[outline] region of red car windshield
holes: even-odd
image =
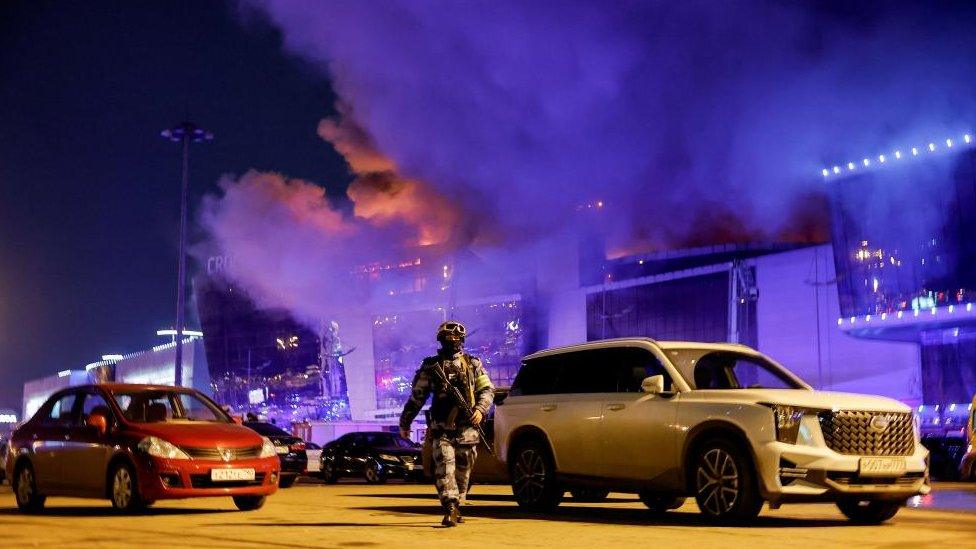
[[[195,421],[228,423],[232,420],[221,410],[206,399],[192,393],[161,389],[145,390],[126,390],[114,391],[112,394],[127,420],[138,423],[150,423],[184,421]]]

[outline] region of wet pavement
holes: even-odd
[[[913,497],[908,503],[909,508],[976,512],[976,483],[970,482],[936,482],[933,486],[933,490],[929,495]]]
[[[142,516],[119,516],[106,501],[51,497],[41,515],[24,515],[17,511],[8,485],[0,486],[0,533],[4,547],[202,547],[207,549],[327,547],[337,549],[423,546],[428,549],[484,546],[518,548],[594,549],[608,547],[634,547],[714,549],[791,546],[824,549],[895,549],[976,547],[976,483],[939,483],[931,495],[917,502],[918,507],[903,509],[891,521],[879,526],[858,526],[846,520],[833,504],[788,504],[777,510],[764,509],[755,522],[738,526],[716,525],[702,518],[693,501],[662,515],[651,513],[630,494],[613,494],[603,503],[578,503],[569,498],[556,510],[549,513],[528,513],[515,507],[509,486],[477,486],[464,510],[466,522],[457,528],[440,528],[440,510],[432,486],[403,484],[369,485],[358,483],[326,484],[301,482],[292,488],[278,491],[260,511],[238,512],[228,497],[159,502]]]

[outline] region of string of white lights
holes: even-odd
[[[824,178],[870,168],[875,161],[879,164],[891,164],[892,160],[897,161],[911,157],[919,157],[924,150],[930,154],[951,150],[960,145],[951,137],[943,140],[938,145],[934,142],[930,142],[924,147],[911,147],[908,153],[904,153],[900,150],[896,150],[891,154],[880,154],[876,157],[865,157],[859,161],[851,161],[843,165],[835,165],[823,168],[820,172]],[[962,146],[971,146],[975,143],[971,134],[967,133],[962,136]]]
[[[882,313],[874,315],[870,314],[861,316],[853,316],[846,318],[838,318],[837,323],[840,327],[846,323],[852,325],[856,324],[860,322],[869,323],[878,321],[883,322],[894,319],[901,319],[908,315],[914,318],[918,318],[923,314],[927,314],[931,316],[936,316],[941,312],[952,314],[956,313],[960,309],[964,308],[966,313],[973,313],[974,307],[972,302],[964,304],[952,305],[922,309],[904,310],[891,313]]]

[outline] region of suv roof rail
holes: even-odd
[[[595,340],[568,345],[542,349],[523,357],[523,360],[530,360],[539,357],[592,348],[598,348],[608,344],[632,342],[648,342],[656,345],[657,341],[648,337],[622,337],[620,338],[611,338]]]

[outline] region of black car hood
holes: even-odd
[[[373,450],[379,453],[389,454],[398,456],[407,455],[413,455],[417,456],[421,455],[421,448],[405,448],[394,446],[392,447],[374,447]]]
[[[288,436],[279,436],[273,435],[267,437],[276,445],[290,445],[303,442],[304,441],[300,437]]]

